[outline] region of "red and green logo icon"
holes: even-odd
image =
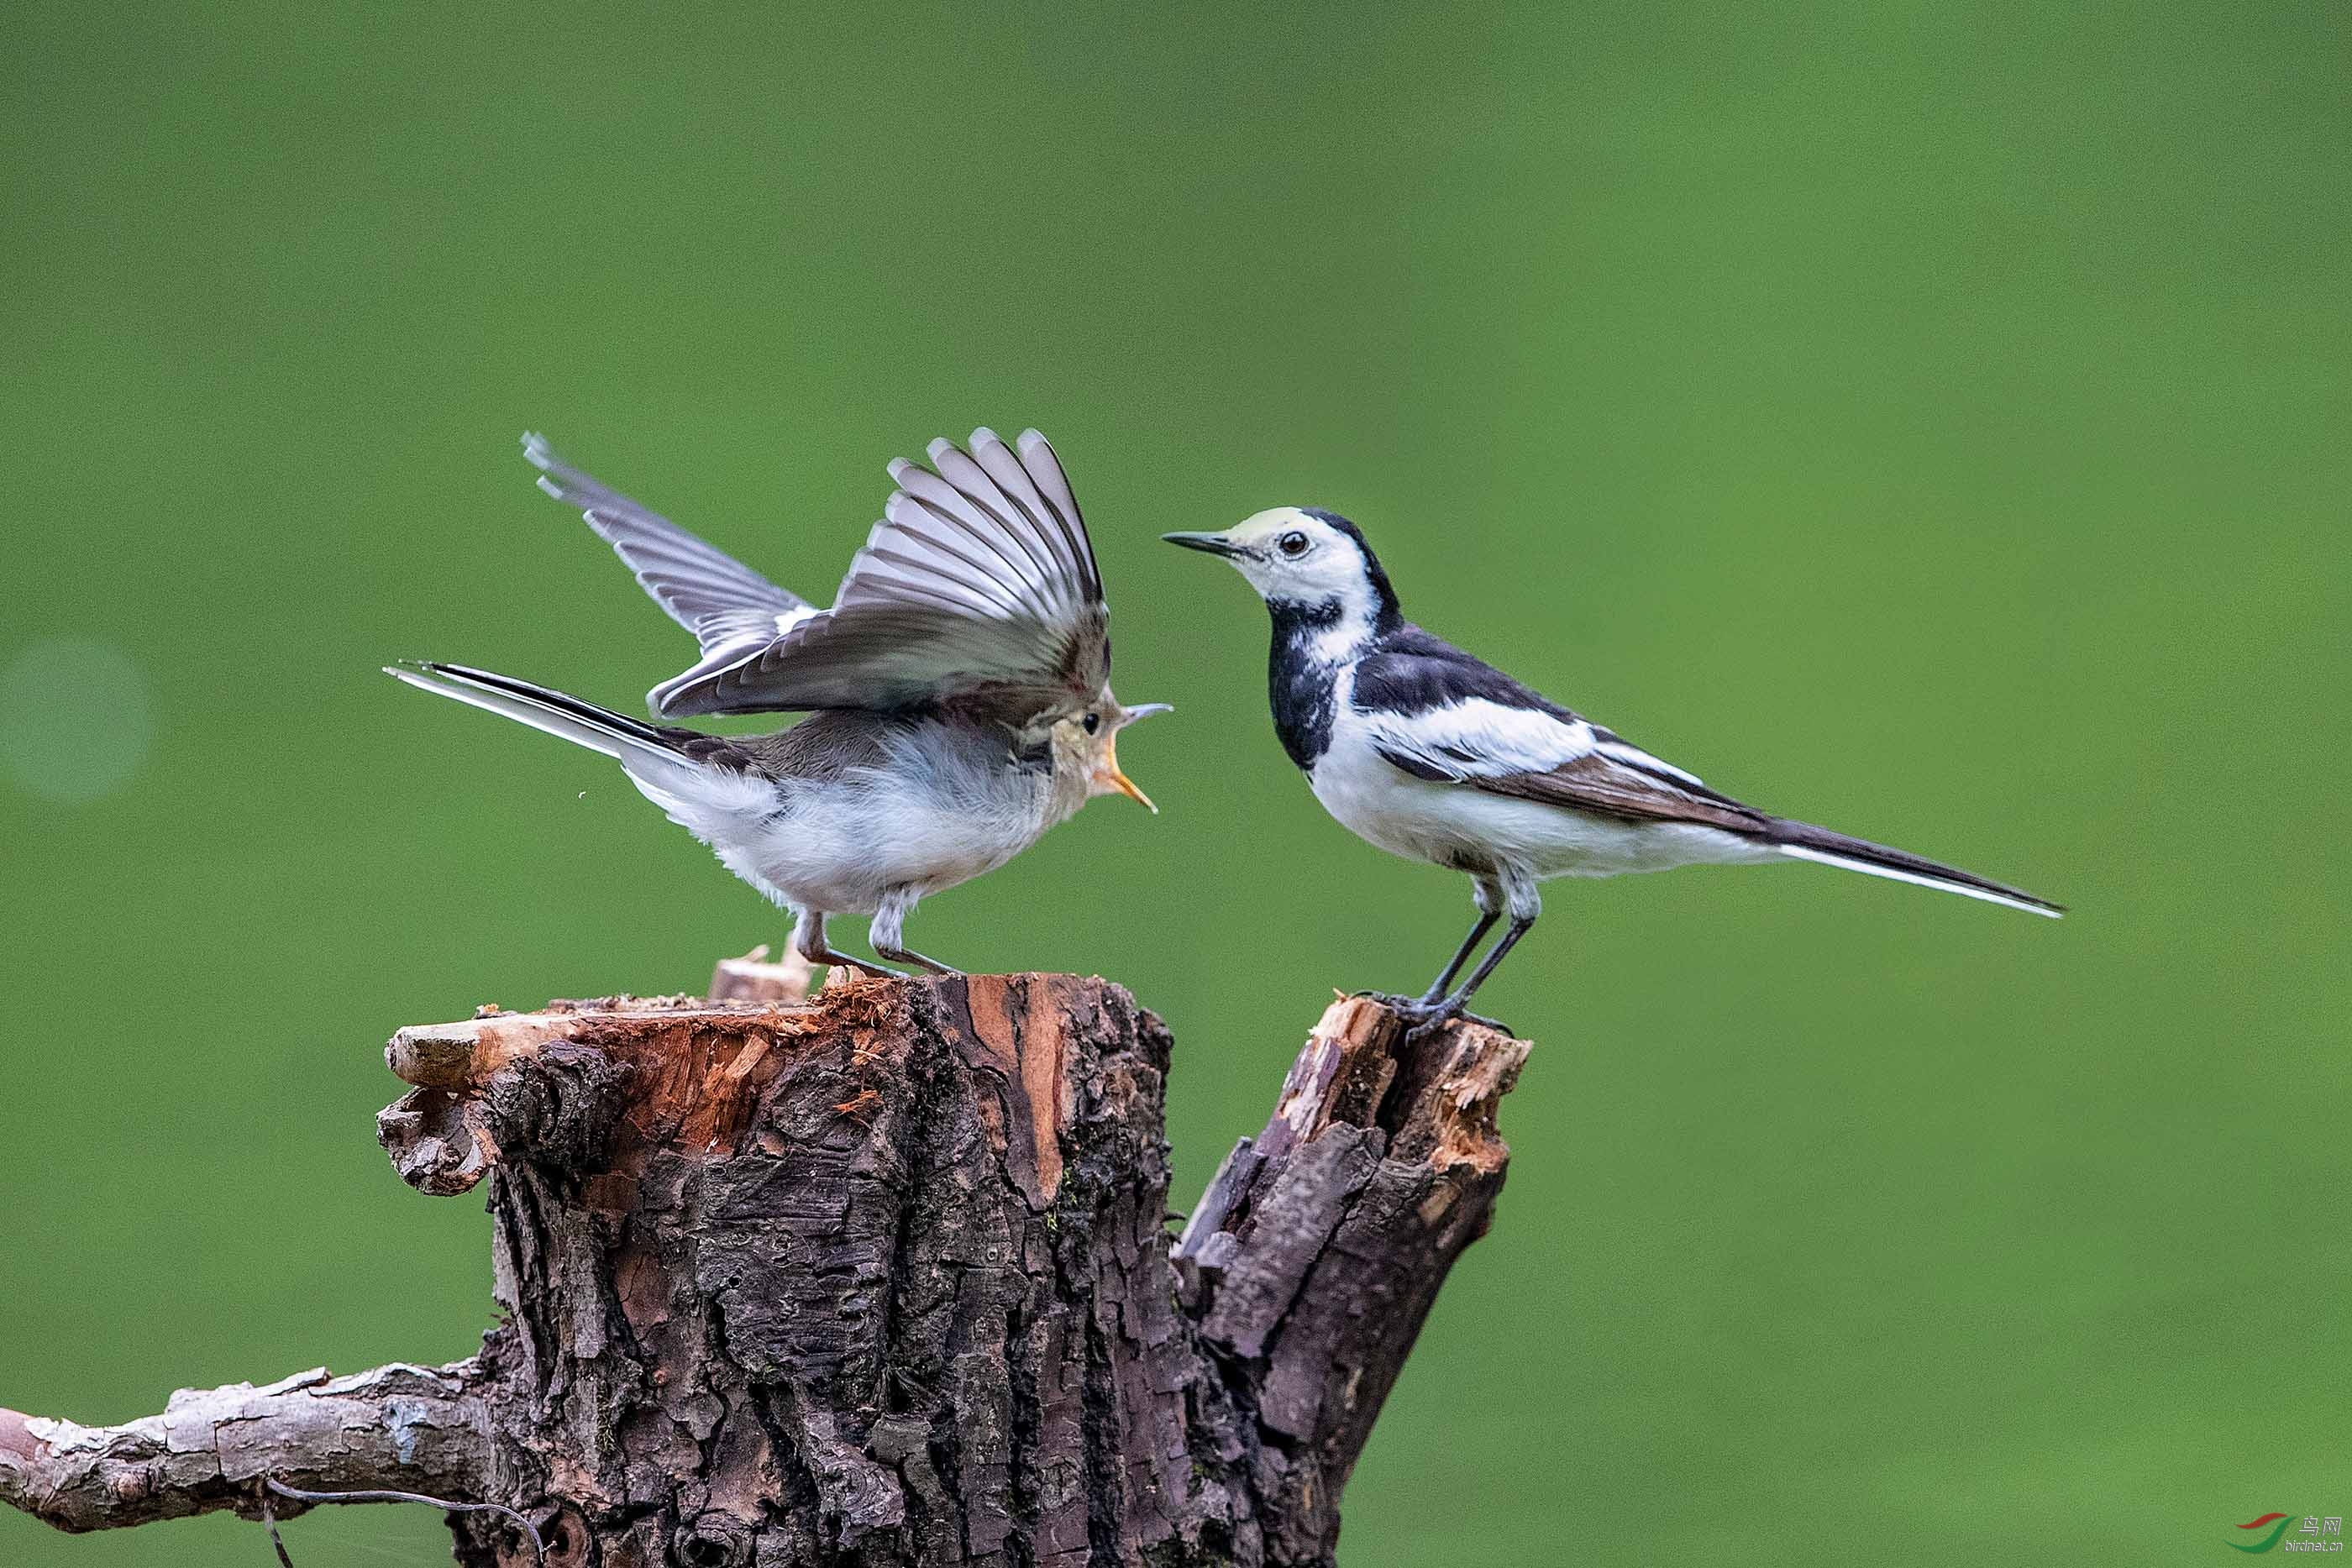
[[[2298,1524],[2295,1516],[2273,1511],[2235,1527],[2252,1539],[2227,1541],[2231,1549],[2251,1554],[2277,1551],[2339,1553],[2344,1551],[2342,1515],[2303,1515]],[[2294,1539],[2286,1539],[2292,1528]]]
[[[2228,1542],[2233,1549],[2249,1553],[2267,1552],[2275,1548],[2291,1522],[2291,1515],[2280,1512],[2271,1512],[2236,1527],[2244,1531],[2266,1531],[2258,1541],[2248,1542],[2233,1541]]]

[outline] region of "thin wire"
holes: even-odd
[[[534,1565],[544,1565],[546,1550],[537,1529],[524,1514],[500,1504],[454,1501],[418,1493],[383,1490],[324,1492],[292,1488],[271,1477],[263,1477],[263,1503],[265,1521],[269,1523],[274,1544],[284,1568],[294,1568],[278,1537],[267,1494],[272,1492],[290,1500],[313,1504],[372,1503],[392,1502],[428,1505],[450,1512],[488,1512],[501,1516],[523,1532],[531,1544]]]
[[[276,1554],[282,1568],[295,1568],[278,1531],[272,1501],[268,1490],[266,1486],[261,1491],[259,1497],[263,1521],[268,1531]]]

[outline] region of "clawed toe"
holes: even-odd
[[[1399,995],[1381,995],[1377,998],[1387,1009],[1399,1016],[1407,1025],[1405,1039],[1412,1040],[1423,1039],[1459,1014],[1457,1009],[1449,1009],[1440,1002],[1423,997],[1409,997]]]
[[[835,956],[823,960],[829,967],[846,970],[862,977],[877,979],[901,979],[908,977],[905,971],[867,960],[852,958],[843,956]]]
[[[1458,1000],[1449,1005],[1445,1000],[1366,989],[1349,993],[1353,998],[1373,1001],[1402,1018],[1407,1023],[1407,1040],[1423,1040],[1453,1021],[1461,1020],[1509,1033],[1508,1026],[1496,1019],[1467,1011]]]
[[[1405,1036],[1408,1041],[1419,1040],[1437,1032],[1460,1014],[1458,1009],[1449,1009],[1441,1004],[1422,1004],[1405,1010],[1408,1026]]]
[[[901,948],[878,948],[887,956],[908,964],[932,976],[945,977],[963,977],[964,972],[913,950]]]
[[[1409,1025],[1406,1036],[1407,1040],[1418,1040],[1436,1032],[1447,1025],[1458,1021],[1478,1025],[1506,1034],[1512,1032],[1507,1025],[1499,1020],[1457,1009],[1433,1008]]]
[[[1430,1005],[1426,998],[1409,997],[1403,994],[1368,989],[1349,993],[1352,998],[1370,1000],[1390,1010],[1411,1017],[1415,1017],[1427,1010]]]

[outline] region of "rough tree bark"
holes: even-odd
[[[379,1135],[406,1181],[436,1196],[488,1184],[500,1322],[467,1361],[174,1395],[164,1415],[108,1429],[0,1412],[0,1499],[70,1531],[133,1524],[230,1507],[255,1517],[265,1479],[306,1490],[396,1489],[517,1509],[540,1529],[549,1568],[778,1568],[783,1564],[1328,1564],[1347,1476],[1454,1258],[1486,1228],[1508,1157],[1493,1123],[1528,1046],[1471,1023],[1409,1042],[1397,1018],[1367,999],[1336,1001],[1303,1046],[1263,1134],[1240,1142],[1176,1242],[1168,1238],[1162,1101],[1171,1036],[1118,985],[1044,974],[848,985],[796,1003],[792,971],[731,960],[712,988],[737,1000],[614,998],[399,1031],[386,1055],[411,1092],[379,1117]],[[456,1559],[469,1568],[519,1568],[532,1548],[509,1521],[452,1513]]]

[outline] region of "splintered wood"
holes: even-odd
[[[527,1079],[517,1069],[554,1054],[587,1071],[616,1077],[626,1084],[604,1110],[614,1114],[621,1134],[607,1158],[625,1166],[644,1145],[676,1143],[713,1150],[730,1145],[745,1126],[757,1091],[779,1063],[771,1055],[778,1041],[801,1037],[814,1029],[814,1009],[803,1004],[710,1005],[695,998],[622,998],[553,1003],[541,1011],[516,1015],[491,1010],[462,1022],[403,1028],[386,1047],[386,1062],[395,1075],[418,1087],[378,1117],[379,1137],[404,1179],[435,1197],[468,1191],[500,1161],[502,1139],[537,1125],[517,1098],[563,1082],[561,1075]]]
[[[0,1500],[75,1531],[230,1508],[254,1517],[266,1481],[323,1490],[397,1490],[521,1512],[547,1539],[546,1568],[622,1565],[1042,1568],[1329,1568],[1348,1474],[1455,1257],[1486,1227],[1508,1160],[1494,1120],[1528,1048],[1494,1030],[1459,1022],[1411,1040],[1398,1018],[1364,998],[1335,1003],[1301,1047],[1260,1134],[1242,1140],[1171,1248],[1161,1111],[1173,1046],[1166,1029],[1116,984],[1052,974],[841,982],[805,1000],[757,954],[721,964],[711,998],[600,998],[399,1030],[385,1059],[411,1091],[379,1117],[379,1134],[404,1178],[428,1194],[488,1188],[497,1324],[467,1362],[177,1395],[164,1415],[106,1429],[0,1411]],[[448,1522],[465,1568],[522,1568],[530,1545],[497,1514],[453,1513]]]
[[[1497,1030],[1461,1020],[1415,1039],[1398,1016],[1370,998],[1343,997],[1331,1004],[1300,1049],[1264,1131],[1237,1144],[1195,1210],[1175,1249],[1186,1304],[1212,1354],[1254,1379],[1256,1421],[1270,1441],[1256,1485],[1301,1553],[1337,1536],[1339,1492],[1446,1274],[1462,1250],[1486,1230],[1509,1155],[1496,1130],[1496,1103],[1514,1084],[1530,1047]]]

